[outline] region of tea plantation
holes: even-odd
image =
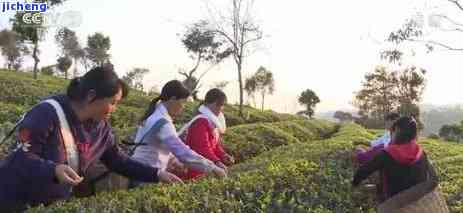
[[[351,180],[356,166],[352,160],[352,152],[355,145],[366,144],[380,132],[373,130],[367,130],[355,124],[349,123],[340,125],[322,120],[307,120],[296,116],[268,111],[263,112],[246,106],[245,118],[240,117],[236,106],[228,105],[225,110],[229,127],[224,138],[224,145],[227,151],[236,156],[237,164],[230,168],[229,178],[220,180],[210,177],[191,183],[173,185],[153,184],[127,191],[126,185],[119,183],[101,189],[97,195],[85,198],[74,198],[68,201],[56,203],[50,206],[30,209],[27,212],[208,212],[374,212],[374,193],[361,187],[351,188]],[[28,74],[0,70],[0,131],[4,134],[20,116],[42,98],[54,93],[64,91],[68,82],[52,77],[40,76],[38,81],[33,80]],[[439,174],[441,189],[452,212],[463,212],[463,145],[431,139],[421,138],[418,142],[423,145]],[[151,98],[138,91],[133,91],[112,117],[112,123],[120,139],[132,134],[137,120],[144,110]],[[192,117],[198,103],[190,102],[183,116],[177,120],[179,126]],[[0,146],[0,158],[6,154],[8,144]],[[104,181],[115,181],[114,176]]]

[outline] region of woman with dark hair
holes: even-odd
[[[19,133],[17,137],[19,144],[18,149],[11,153],[0,167],[0,206],[2,210],[7,212],[24,210],[26,205],[50,204],[55,201],[70,198],[73,187],[81,183],[88,167],[99,159],[111,170],[128,177],[142,181],[151,182],[173,182],[180,181],[176,176],[153,167],[134,161],[119,151],[110,125],[107,120],[114,111],[121,100],[127,96],[127,88],[110,66],[94,68],[81,77],[73,79],[70,83],[66,95],[58,95],[47,98],[32,108],[18,124]]]
[[[366,150],[360,147],[357,147],[356,150],[355,156],[356,161],[362,164],[370,160],[378,153],[383,149],[389,145],[391,141],[391,128],[395,121],[401,117],[398,113],[389,113],[385,118],[385,133],[380,137],[372,141],[370,141],[370,148]]]
[[[213,173],[220,177],[226,177],[226,172],[221,168],[217,166],[213,163],[195,152],[182,142],[177,133],[172,119],[182,112],[187,99],[190,95],[189,91],[180,81],[174,80],[166,83],[162,89],[160,96],[154,99],[151,103],[148,109],[142,118],[136,135],[135,142],[144,144],[137,147],[132,155],[132,159],[142,162],[157,168],[163,171],[167,169],[169,161],[175,157],[186,167],[208,173]],[[141,183],[138,181],[131,181],[131,187],[135,187]]]
[[[391,132],[392,140],[390,144],[379,153],[371,160],[360,166],[355,174],[352,182],[353,186],[357,186],[375,171],[381,171],[382,191],[384,200],[380,200],[381,203],[419,184],[426,183],[432,183],[428,192],[432,191],[437,185],[438,180],[434,170],[429,161],[426,154],[422,148],[417,142],[417,123],[413,117],[401,117],[392,125]],[[415,201],[425,195],[422,191],[422,194],[410,201]]]
[[[227,165],[230,165],[234,163],[234,158],[225,152],[220,142],[221,138],[221,135],[225,133],[226,127],[225,117],[224,117],[223,112],[224,106],[227,100],[225,93],[219,89],[213,88],[206,93],[205,99],[198,109],[198,115],[195,117],[180,130],[179,134],[184,136],[187,145],[192,149],[203,156],[212,161],[218,166],[227,171]],[[185,180],[200,178],[205,173],[193,169],[184,174],[180,177]]]

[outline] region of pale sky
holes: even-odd
[[[348,1],[256,0],[254,13],[266,36],[260,44],[260,50],[248,58],[243,70],[245,76],[251,75],[261,65],[273,71],[276,82],[276,92],[267,99],[267,107],[282,112],[298,112],[297,97],[303,90],[309,88],[315,91],[322,101],[317,107],[317,111],[323,111],[353,108],[350,104],[354,92],[359,90],[364,74],[380,63],[379,53],[384,47],[383,41],[391,31],[401,26],[405,20],[417,12],[422,12],[426,16],[433,13],[459,14],[446,0],[378,0]],[[160,86],[169,80],[182,77],[176,73],[179,67],[189,68],[193,65],[182,45],[178,34],[184,32],[185,26],[208,16],[204,5],[204,0],[175,0],[165,1],[143,0],[120,0],[116,1],[104,0],[70,0],[52,12],[77,11],[84,17],[80,26],[73,28],[84,45],[89,34],[100,32],[110,36],[112,45],[110,52],[117,71],[121,75],[133,67],[145,67],[152,71],[144,80],[146,87],[154,85]],[[416,55],[407,60],[415,65],[427,69],[427,85],[423,98],[423,103],[439,105],[445,105],[463,103],[463,95],[461,88],[463,52],[440,51],[429,54],[418,51]],[[203,93],[215,82],[226,80],[236,82],[237,76],[235,65],[230,60],[210,71],[203,81]],[[49,39],[41,44],[41,66],[55,64],[58,52],[53,40],[53,33],[48,35]],[[238,100],[237,82],[228,86],[226,91],[232,103]],[[440,40],[454,42],[459,37],[453,34],[434,34]],[[0,29],[7,21],[8,15],[0,14]],[[463,23],[463,11],[457,17]],[[463,48],[463,40],[460,38],[460,47]],[[223,3],[225,0],[212,0]],[[29,60],[28,66],[32,65]]]

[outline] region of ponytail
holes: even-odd
[[[143,116],[140,120],[140,124],[144,123],[148,117],[152,115],[155,111],[156,109],[156,105],[157,105],[159,101],[167,101],[173,99],[185,99],[189,97],[190,96],[190,92],[189,91],[180,81],[176,80],[172,80],[172,81],[167,82],[163,87],[160,95],[156,98],[152,100],[148,108]]]
[[[153,99],[150,103],[149,107],[148,108],[141,119],[139,120],[140,124],[144,123],[147,118],[152,114],[153,114],[156,109],[156,106],[161,99],[161,96],[157,96],[159,97]]]

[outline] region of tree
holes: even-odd
[[[312,118],[314,114],[315,107],[320,101],[319,97],[317,96],[315,92],[309,89],[303,91],[299,97],[298,96],[298,101],[301,105],[305,105],[306,109],[306,110],[301,112],[301,114],[305,114],[306,115],[310,118]]]
[[[58,58],[56,67],[60,72],[64,73],[65,78],[67,79],[68,75],[68,71],[71,66],[72,66],[72,62],[71,58],[67,57],[68,56],[64,56],[59,58]]]
[[[275,85],[273,75],[273,73],[265,68],[265,67],[260,66],[254,76],[254,77],[256,85],[256,91],[260,91],[262,99],[261,100],[261,107],[262,111],[264,111],[265,99],[265,95],[268,94],[273,94],[273,93],[275,89]]]
[[[85,49],[86,54],[86,58],[91,61],[93,65],[100,66],[104,65],[105,63],[109,63],[110,55],[108,52],[111,46],[111,44],[109,36],[105,36],[101,33],[96,33],[88,37],[87,42],[87,46]]]
[[[255,93],[257,90],[257,82],[255,77],[253,75],[245,80],[245,84],[244,89],[246,91],[248,98],[252,100],[254,108],[255,106],[256,108]]]
[[[39,43],[43,38],[47,31],[47,27],[43,25],[43,21],[37,24],[37,23],[32,24],[24,22],[23,17],[26,14],[30,14],[35,15],[40,12],[17,12],[15,16],[11,21],[13,22],[13,31],[17,32],[20,36],[20,37],[23,42],[29,42],[33,46],[32,51],[32,57],[34,60],[34,67],[33,71],[34,75],[34,79],[37,79],[38,65],[40,61],[39,56],[40,51],[39,47]],[[51,7],[62,4],[66,0],[43,0],[48,3],[49,10]]]
[[[336,111],[334,114],[334,118],[338,119],[341,122],[348,122],[353,120],[353,115],[351,113],[347,112],[340,111]]]
[[[123,76],[122,79],[128,86],[134,89],[140,90],[143,91],[143,81],[142,83],[143,76],[149,73],[149,69],[143,68],[134,68]]]
[[[365,74],[365,79],[362,83],[362,89],[356,93],[354,103],[359,109],[360,120],[366,121],[370,124],[374,124],[374,126],[367,126],[377,128],[376,124],[380,121],[385,122],[385,117],[391,112],[398,112],[402,115],[413,116],[417,119],[420,128],[423,128],[422,123],[420,120],[420,111],[418,106],[425,87],[425,70],[414,67],[409,67],[401,70],[393,71],[388,70],[386,67],[381,66],[376,68],[373,72]]]
[[[382,66],[378,66],[372,72],[365,74],[364,80],[362,83],[362,89],[355,95],[354,105],[359,108],[359,115],[361,116],[372,117],[377,120],[385,120],[386,115],[393,111],[397,106],[397,98],[395,88],[397,85],[397,81],[396,74],[390,71],[388,71],[386,67]]]
[[[55,40],[61,50],[61,54],[60,57],[72,58],[74,61],[74,74],[73,72],[74,77],[76,77],[78,73],[77,66],[77,62],[78,60],[83,58],[85,54],[84,50],[81,46],[78,40],[77,36],[75,32],[65,27],[59,31],[58,32],[55,36]],[[65,79],[66,78],[68,78],[67,73],[66,71]]]
[[[423,124],[420,118],[420,110],[418,105],[420,101],[425,88],[425,77],[426,71],[415,67],[411,67],[403,70],[397,75],[398,80],[397,91],[397,95],[399,103],[399,113],[404,116],[413,116],[418,121],[418,125],[421,130],[423,128]]]
[[[232,56],[237,68],[240,98],[239,105],[239,112],[241,117],[243,117],[243,107],[244,97],[243,99],[244,88],[242,70],[245,60],[250,54],[252,44],[262,39],[263,35],[262,31],[259,25],[257,24],[252,15],[253,0],[231,0],[232,7],[228,14],[220,14],[220,12],[216,15],[212,8],[208,7],[210,16],[216,16],[217,18],[213,17],[211,23],[213,23],[213,31],[222,37],[225,43],[227,43],[231,50]]]
[[[2,54],[5,58],[6,62],[6,68],[10,70],[13,69],[17,70],[21,67],[23,59],[23,56],[29,54],[29,51],[26,45],[20,40],[19,36],[16,32],[4,29],[5,30],[0,31],[0,45],[2,53]]]
[[[194,66],[188,71],[181,70],[178,72],[186,78],[183,82],[192,93],[194,99],[198,100],[197,96],[198,90],[200,87],[200,81],[213,66],[218,64],[231,54],[231,48],[225,48],[222,42],[217,39],[217,33],[210,29],[208,21],[202,20],[188,27],[182,38],[182,44],[195,62]],[[202,63],[206,63],[212,65],[211,67],[207,69],[198,77],[195,74]]]
[[[463,47],[457,47],[447,41],[437,40],[433,38],[433,33],[427,33],[432,29],[436,29],[439,35],[443,32],[448,33],[463,33],[463,27],[462,20],[458,21],[454,18],[442,13],[434,13],[425,18],[421,12],[413,17],[406,20],[402,27],[395,31],[391,32],[387,40],[389,42],[393,44],[393,47],[382,52],[382,57],[389,60],[391,62],[400,62],[404,54],[402,46],[406,45],[408,43],[416,43],[423,44],[427,52],[438,50],[457,51],[463,51]],[[458,11],[463,13],[463,4],[458,0],[445,0],[449,3]],[[429,20],[426,23],[425,19]]]
[[[463,127],[455,124],[453,125],[445,125],[440,129],[439,134],[440,137],[446,139],[444,140],[457,141],[463,141]]]
[[[220,82],[216,82],[213,84],[213,88],[217,88],[223,90],[225,89],[230,82],[228,81],[218,81]]]
[[[55,72],[55,67],[56,69],[57,65],[50,65],[46,66],[43,66],[40,71],[40,73],[44,75],[53,76]]]

